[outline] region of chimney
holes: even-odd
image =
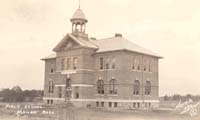
[[[92,37],[89,39],[96,40],[96,38],[94,37]]]
[[[115,37],[122,37],[122,34],[118,33],[115,33]]]

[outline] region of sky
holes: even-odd
[[[86,30],[90,37],[103,38],[114,36],[115,33],[122,33],[124,37],[139,45],[149,49],[164,57],[165,58],[160,60],[159,69],[159,77],[160,95],[171,95],[176,93],[183,94],[200,94],[200,69],[200,40],[200,13],[199,0],[81,0],[81,8],[84,12],[88,20]],[[0,56],[1,60],[0,65],[0,88],[12,87],[19,84],[24,89],[43,89],[44,73],[44,62],[40,60],[42,58],[51,54],[53,48],[63,37],[67,33],[71,32],[71,26],[70,19],[75,11],[78,7],[78,0],[0,0]]]

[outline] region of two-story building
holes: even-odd
[[[120,34],[116,34],[112,37],[103,39],[89,38],[85,31],[87,20],[81,9],[78,8],[71,19],[72,25],[72,33],[68,33],[55,47],[53,50],[56,53],[42,59],[45,61],[45,69],[44,92],[44,102],[49,105],[61,105],[69,102],[78,107],[86,107],[109,108],[140,108],[147,107],[145,108],[158,107],[159,99],[159,60],[161,57],[154,53],[127,40]]]

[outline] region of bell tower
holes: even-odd
[[[87,34],[85,34],[86,29],[85,31],[86,25],[86,24],[88,21],[85,16],[85,15],[81,9],[80,8],[80,4],[79,7],[76,11],[73,16],[70,20],[72,23],[72,34],[77,35],[85,36],[86,35],[87,37]]]

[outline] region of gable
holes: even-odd
[[[63,51],[67,50],[80,48],[84,47],[97,49],[97,46],[96,46],[88,41],[86,40],[80,39],[82,38],[77,38],[74,36],[70,34],[67,34],[56,46],[56,47],[52,50],[56,52],[59,51]]]
[[[74,49],[81,47],[81,45],[80,45],[74,41],[70,38],[67,39],[69,40],[67,40],[59,47],[59,51],[62,51]]]

